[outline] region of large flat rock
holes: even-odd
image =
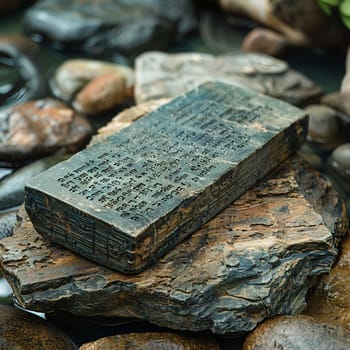
[[[305,140],[307,117],[304,111],[278,100],[257,93],[252,90],[218,82],[209,82],[175,99],[120,131],[28,181],[26,187],[26,208],[35,228],[52,240],[92,260],[123,273],[139,272],[156,261],[178,243],[191,234],[269,172],[296,151]]]
[[[155,99],[174,97],[186,92],[207,81],[215,81],[219,80],[250,88],[258,92],[277,98],[295,105],[302,106],[318,99],[322,93],[322,89],[306,76],[290,68],[287,62],[262,54],[246,54],[240,53],[215,56],[209,54],[195,53],[183,53],[169,54],[155,51],[141,54],[137,59],[135,65],[135,100],[139,103]]]
[[[295,160],[283,164],[281,168],[256,185],[218,215],[147,270],[136,275],[124,275],[87,260],[47,240],[37,233],[25,213],[21,211],[22,223],[12,237],[5,238],[0,241],[1,268],[12,287],[17,300],[25,308],[44,312],[63,310],[79,315],[96,315],[130,317],[144,319],[159,325],[182,330],[210,330],[217,333],[239,333],[249,331],[265,318],[278,314],[293,314],[301,311],[305,306],[305,294],[314,283],[317,276],[328,272],[337,255],[337,242],[347,232],[348,224],[345,207],[328,183],[318,173],[304,167]]]

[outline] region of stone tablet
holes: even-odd
[[[256,93],[250,90],[219,82],[209,82],[163,106],[126,128],[30,180],[26,187],[26,208],[35,228],[52,240],[90,259],[116,270],[126,273],[133,273],[141,271],[210,219],[297,149],[305,138],[307,118],[304,112],[283,102]]]

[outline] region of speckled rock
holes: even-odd
[[[338,326],[334,326],[323,323],[319,323],[312,318],[307,316],[298,316],[292,317],[284,316],[280,316],[264,322],[255,329],[246,339],[242,350],[267,350],[276,349],[299,350],[315,349],[322,350],[346,350],[350,348],[350,332],[343,328]]]
[[[178,333],[133,333],[129,334],[125,334],[102,338],[90,343],[85,344],[80,347],[79,350],[104,350],[111,349],[126,350],[130,349],[137,350],[219,350],[220,348],[214,339],[208,336],[204,336],[198,337],[180,334]]]
[[[77,111],[87,114],[96,114],[110,109],[116,106],[126,98],[126,83],[123,75],[117,72],[112,72],[110,73],[106,73],[99,76],[90,81],[77,95],[73,105]]]
[[[24,19],[25,31],[36,40],[44,40],[56,48],[90,53],[115,52],[130,53],[141,52],[147,49],[160,49],[165,47],[179,36],[187,33],[197,27],[192,2],[185,0],[95,0],[59,0],[44,0],[33,6],[27,12]]]
[[[0,321],[0,349],[22,350],[35,349],[66,350],[78,349],[67,336],[47,322],[37,316],[33,315],[10,306],[0,305],[0,312],[1,316]]]
[[[11,236],[15,227],[17,222],[17,218],[16,213],[10,213],[6,214],[0,215],[0,239]]]
[[[168,54],[160,52],[149,52],[139,55],[136,61],[135,82],[135,98],[138,104],[153,99],[174,97],[190,90],[207,81],[214,80],[221,80],[234,84],[248,87],[254,90],[280,99],[296,105],[303,105],[318,98],[322,92],[321,88],[303,75],[289,68],[287,63],[266,55],[256,54],[230,54],[215,57],[209,54],[190,53],[174,54]]]
[[[66,61],[59,66],[50,82],[50,84],[54,94],[58,97],[68,102],[74,99],[75,95],[87,84],[94,79],[105,74],[118,74],[123,76],[125,81],[127,96],[132,96],[132,91],[134,84],[134,74],[132,69],[126,66],[101,61],[85,59],[74,59]]]
[[[162,105],[169,102],[169,99],[161,99],[157,100],[153,100],[128,108],[124,110],[118,114],[106,125],[99,129],[98,128],[97,134],[93,136],[89,144],[89,146],[96,143],[101,141],[114,133],[119,131],[124,128],[130,125],[135,121],[145,115],[153,111]]]
[[[27,181],[34,176],[39,173],[59,162],[64,160],[66,157],[60,155],[47,158],[36,161],[19,169],[12,174],[8,176],[4,179],[0,181],[0,210],[11,208],[20,205],[24,200],[24,186]]]
[[[0,37],[0,71],[1,75],[0,84],[0,106],[12,105],[16,103],[22,103],[34,99],[42,97],[46,94],[47,88],[47,84],[40,67],[37,63],[40,49],[39,46],[24,36],[15,35],[5,36]]]
[[[50,99],[43,99],[22,104],[7,108],[0,111],[0,120],[2,127],[0,130],[0,161],[5,161],[9,162],[26,160],[48,155],[60,150],[70,153],[74,153],[85,145],[91,136],[92,130],[91,126],[86,120],[64,104],[56,100]]]
[[[331,108],[327,106],[321,105],[310,105],[305,110],[309,115],[309,119],[307,140],[315,146],[320,149],[329,151],[333,149],[342,143],[346,141],[346,136],[344,130],[341,120],[338,116],[336,111]]]

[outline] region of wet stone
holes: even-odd
[[[344,131],[344,127],[336,111],[328,106],[318,105],[310,105],[305,110],[309,115],[308,133],[307,140],[315,146],[320,149],[330,151],[340,144],[345,142],[346,136]]]
[[[12,105],[43,97],[47,91],[47,84],[43,74],[37,62],[39,54],[39,46],[24,36],[13,35],[11,36],[4,36],[0,37],[0,106]]]
[[[312,318],[307,316],[297,316],[293,317],[285,316],[280,316],[264,322],[255,329],[247,338],[243,346],[243,350],[263,350],[278,349],[299,350],[303,349],[336,350],[347,350],[350,346],[350,332],[341,327],[318,322]]]
[[[47,42],[56,48],[97,54],[107,51],[111,52],[132,53],[141,52],[147,49],[162,49],[177,38],[193,30],[196,26],[196,20],[191,2],[186,0],[102,0],[62,0],[58,2],[54,0],[44,0],[30,8],[26,13],[24,20],[25,31],[35,40]]]
[[[126,350],[130,349],[139,350],[181,350],[185,349],[196,350],[219,350],[220,348],[214,339],[207,336],[202,336],[200,337],[185,335],[177,333],[133,333],[129,334],[117,335],[115,336],[102,338],[90,343],[85,344],[80,347],[79,350],[94,350],[113,349]]]
[[[68,157],[60,156],[55,156],[43,159],[36,161],[17,170],[13,173],[2,180],[0,180],[0,210],[8,209],[13,207],[18,206],[23,203],[24,199],[24,186],[27,181],[34,176],[47,169],[57,163],[67,158]]]
[[[1,316],[0,321],[0,345],[2,349],[14,349],[19,350],[36,349],[69,350],[78,349],[67,336],[44,320],[36,316],[10,306],[0,305],[0,312]]]
[[[0,111],[0,121],[2,125],[0,132],[0,161],[11,162],[29,160],[52,154],[58,151],[70,153],[74,153],[83,147],[88,141],[91,136],[92,129],[89,123],[82,117],[66,105],[57,100],[49,99],[42,99],[6,108]]]
[[[135,81],[135,100],[139,103],[154,99],[175,97],[207,81],[220,80],[241,86],[245,86],[262,93],[285,101],[295,105],[303,105],[318,98],[322,93],[322,89],[305,76],[289,68],[287,63],[267,55],[255,54],[229,54],[216,57],[208,54],[191,53],[169,54],[158,52],[149,52],[138,56],[136,62]]]
[[[86,257],[113,269],[127,273],[135,273],[150,265],[225,207],[267,173],[296,151],[306,136],[306,116],[302,110],[282,102],[230,84],[208,83],[165,105],[100,143],[92,146],[29,181],[26,188],[26,207],[36,229],[54,241]]]
[[[252,330],[265,318],[280,314],[293,314],[301,312],[306,307],[305,296],[309,288],[313,286],[318,276],[328,273],[337,256],[337,243],[348,231],[348,219],[345,206],[331,186],[319,173],[307,168],[294,159],[281,165],[279,169],[260,182],[186,240],[180,243],[155,264],[145,271],[136,275],[126,275],[108,269],[47,240],[36,231],[24,211],[20,211],[21,224],[12,236],[0,241],[0,258],[2,271],[13,288],[17,301],[25,308],[42,312],[67,311],[76,315],[139,318],[161,326],[181,330],[201,331],[206,330],[223,334],[238,334]],[[48,225],[55,222],[54,216]]]
[[[123,76],[125,83],[125,94],[129,97],[131,97],[134,84],[134,74],[132,69],[126,66],[102,61],[85,59],[74,59],[66,61],[59,66],[50,82],[51,88],[55,96],[68,102],[73,101],[76,95],[90,82],[103,75],[114,75]]]

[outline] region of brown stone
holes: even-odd
[[[289,68],[287,62],[266,55],[258,54],[230,54],[215,56],[208,54],[191,53],[169,54],[161,52],[147,52],[137,57],[135,65],[135,98],[138,104],[153,99],[176,97],[188,91],[207,81],[220,80],[236,85],[248,87],[258,92],[271,96],[298,106],[302,106],[318,99],[322,93],[322,89],[304,75]]]
[[[246,52],[258,52],[273,56],[280,56],[287,51],[287,49],[291,46],[289,42],[280,34],[271,30],[263,28],[257,28],[252,30],[247,34],[242,43],[242,50]]]
[[[96,114],[110,109],[117,106],[121,102],[122,102],[126,95],[126,84],[124,76],[118,72],[112,72],[103,74],[90,81],[77,95],[73,106],[80,112],[88,114]]]
[[[30,313],[22,311],[10,306],[0,305],[0,349],[23,350],[33,349],[68,350],[78,349],[67,336],[59,330],[43,319]]]
[[[311,316],[319,321],[339,325],[345,327],[350,331],[350,235],[347,235],[343,241],[341,246],[339,259],[328,275],[322,277],[320,281],[315,288],[310,291],[307,300],[307,308],[304,313]]]
[[[220,348],[214,339],[208,336],[196,337],[182,334],[172,333],[132,333],[130,334],[125,334],[102,338],[92,342],[82,345],[78,350],[105,350],[110,349],[127,350],[131,349],[136,350],[203,350],[219,350]]]
[[[74,153],[84,146],[88,141],[92,133],[92,129],[88,121],[75,112],[66,105],[56,100],[50,99],[43,99],[22,104],[0,110],[0,119],[3,124],[2,130],[0,130],[0,160],[9,162],[26,160],[44,156],[59,151]]]
[[[131,91],[133,90],[134,82],[134,74],[132,69],[126,66],[111,63],[102,61],[86,59],[74,59],[66,61],[59,66],[50,82],[52,90],[56,96],[68,102],[74,99],[75,96],[86,84],[102,75],[108,74],[122,76],[124,77],[128,97],[131,97]]]
[[[319,323],[312,318],[307,316],[297,316],[293,317],[285,316],[280,316],[264,322],[255,329],[246,339],[242,350],[265,350],[278,349],[299,350],[303,349],[334,350],[345,350],[350,348],[350,332],[341,327],[329,325],[325,323]]]
[[[141,318],[162,326],[185,330],[202,330],[209,329],[217,333],[239,333],[251,330],[266,317],[278,314],[300,312],[305,306],[304,296],[318,275],[328,272],[337,255],[336,242],[348,231],[348,220],[345,207],[328,182],[317,173],[294,163],[287,162],[277,171],[259,183],[199,230],[166,255],[156,264],[140,274],[128,276],[113,271],[85,259],[46,240],[34,230],[27,216],[22,212],[23,222],[13,235],[0,241],[1,268],[12,287],[18,301],[23,307],[39,311],[65,310],[75,314],[88,316],[99,315]]]

